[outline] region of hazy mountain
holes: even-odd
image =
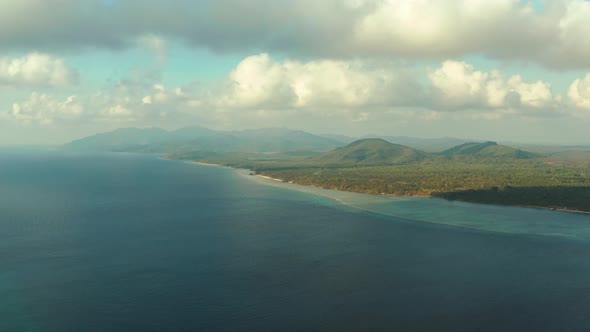
[[[487,158],[499,158],[522,159],[528,159],[538,157],[539,155],[529,152],[507,146],[497,144],[496,142],[489,141],[482,143],[472,142],[459,145],[441,152],[440,154],[446,156],[471,156]]]
[[[69,149],[115,151],[131,149],[164,141],[169,133],[165,130],[160,128],[122,128],[109,132],[101,133],[73,141],[64,146]]]
[[[357,166],[380,165],[405,164],[420,161],[425,159],[429,156],[425,153],[406,146],[391,143],[381,139],[364,139],[358,140],[344,147],[336,149],[314,158],[317,162],[328,165],[352,165]]]
[[[359,139],[350,136],[333,134],[321,134],[322,137],[328,138],[338,142],[340,142],[344,145],[348,144]]]
[[[174,140],[184,141],[197,139],[198,138],[217,135],[219,132],[204,127],[196,126],[192,126],[190,127],[186,127],[177,129],[172,131],[168,133],[167,139]]]
[[[132,128],[121,129],[84,138],[69,143],[64,146],[70,149],[77,149],[111,151],[122,151],[152,153],[177,153],[197,151],[230,152],[281,152],[303,150],[326,151],[342,145],[339,141],[297,130],[292,130],[280,128],[272,128],[229,132],[212,130],[200,127],[188,127],[170,131],[158,128],[150,128],[146,129]]]
[[[571,150],[567,151],[552,153],[547,159],[553,162],[563,162],[579,164],[590,164],[590,150]]]
[[[298,130],[292,130],[281,128],[267,128],[263,129],[249,130],[235,132],[231,133],[240,139],[240,151],[247,152],[280,152],[300,150],[309,150],[326,151],[337,147],[342,146],[342,142],[321,136]]]
[[[391,143],[403,145],[416,149],[423,151],[430,152],[439,152],[453,147],[462,144],[467,143],[472,141],[468,140],[450,137],[434,138],[422,138],[403,136],[389,136],[367,135],[362,138],[379,138],[387,141]]]

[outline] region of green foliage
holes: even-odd
[[[511,205],[521,205],[577,209],[590,211],[590,167],[583,167],[572,165],[551,165],[542,160],[505,160],[501,162],[471,162],[464,159],[438,159],[407,165],[332,168],[324,167],[305,167],[281,165],[265,163],[258,163],[254,168],[259,173],[299,184],[319,186],[325,188],[375,194],[405,195],[444,198],[475,202]]]
[[[560,209],[566,209],[582,211],[590,211],[590,186],[581,185],[579,186],[546,186],[524,187],[515,187],[509,186],[502,188],[495,187],[478,190],[469,190],[453,192],[438,192],[433,194],[433,196],[452,200],[460,200],[481,203],[485,203],[505,205],[536,206]]]
[[[390,143],[380,139],[363,139],[352,143],[347,146],[316,156],[311,152],[269,154],[265,153],[213,153],[195,152],[176,156],[185,159],[193,159],[235,167],[251,169],[256,173],[282,179],[286,181],[332,189],[375,194],[407,195],[453,199],[473,202],[575,209],[590,211],[590,160],[581,162],[579,157],[585,154],[576,154],[575,162],[571,162],[571,154],[562,159],[555,157],[542,159],[537,155],[491,142],[464,144],[453,149],[446,155],[432,155],[400,145]]]
[[[451,148],[440,153],[447,156],[458,155],[474,155],[489,147],[493,146],[497,146],[497,143],[489,141],[484,143],[479,143],[475,142],[465,143]]]
[[[502,145],[499,145],[495,142],[490,141],[483,143],[466,143],[449,149],[442,152],[441,155],[448,156],[474,156],[486,158],[499,158],[522,159],[530,159],[539,157],[539,155],[510,147]]]
[[[347,166],[391,165],[394,164],[404,164],[411,163],[423,160],[427,158],[427,154],[423,152],[401,145],[393,144],[381,139],[362,139],[349,144],[345,147],[336,149],[320,156],[313,160],[322,165]]]

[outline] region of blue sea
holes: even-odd
[[[204,166],[134,154],[78,154],[65,152],[0,149],[0,332],[42,331],[425,331],[590,331],[590,216],[535,209],[489,206],[429,199],[382,197],[332,191],[280,183],[252,176],[242,170]]]

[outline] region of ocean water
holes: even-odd
[[[68,154],[59,152],[0,150],[0,331],[590,331],[590,216],[532,209],[499,207],[434,200],[384,197],[335,192],[274,182],[228,168],[200,166],[133,154]]]

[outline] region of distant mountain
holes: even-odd
[[[574,151],[590,151],[590,146],[586,145],[550,145],[528,144],[521,144],[517,143],[513,144],[509,144],[503,143],[506,145],[514,146],[514,147],[531,152],[540,154],[551,155],[556,153]]]
[[[439,152],[453,147],[462,144],[467,143],[472,141],[468,140],[450,137],[434,138],[423,138],[403,136],[385,136],[367,135],[362,138],[379,138],[387,141],[391,143],[403,145],[416,149],[423,151],[430,152]]]
[[[571,150],[567,151],[553,153],[547,158],[552,161],[559,161],[566,162],[583,163],[590,164],[590,150]]]
[[[304,131],[279,128],[264,128],[266,129],[244,130],[245,131],[232,132],[232,134],[240,139],[240,152],[283,152],[301,150],[306,150],[327,151],[343,145],[342,142],[329,138],[309,133]]]
[[[204,127],[196,126],[192,126],[190,127],[185,127],[174,130],[169,132],[167,139],[171,140],[180,141],[184,141],[197,139],[203,137],[213,136],[218,134],[218,132]]]
[[[114,151],[130,149],[160,142],[166,139],[167,135],[169,134],[166,130],[159,128],[122,128],[109,132],[101,133],[73,141],[63,146],[68,149],[85,150],[93,150]]]
[[[472,142],[459,145],[441,152],[440,154],[446,156],[472,156],[486,158],[498,158],[521,159],[529,159],[538,157],[539,155],[533,153],[510,147],[502,145],[499,145],[495,142],[490,141],[482,143]]]
[[[321,134],[322,137],[328,138],[338,142],[340,142],[344,145],[348,144],[358,139],[350,136],[341,135],[333,134]]]
[[[313,158],[316,162],[327,165],[335,165],[342,166],[346,165],[361,166],[384,165],[404,164],[421,161],[428,158],[428,154],[405,146],[391,143],[381,139],[363,139],[355,141],[344,147],[333,150],[317,157]]]
[[[326,151],[342,145],[339,141],[301,131],[278,128],[272,128],[229,132],[223,131],[216,131],[201,127],[189,127],[170,131],[158,128],[141,129],[137,128],[125,128],[80,139],[67,144],[63,147],[68,149],[87,150],[116,151],[151,153],[182,153],[198,151],[219,152],[283,152],[303,150],[316,151]]]

